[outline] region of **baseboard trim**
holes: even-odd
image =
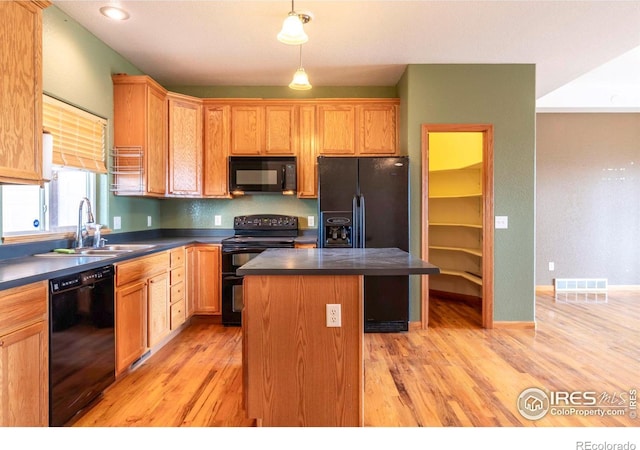
[[[493,328],[498,329],[536,329],[536,321],[493,321]]]

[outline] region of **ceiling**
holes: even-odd
[[[536,63],[536,97],[540,98],[605,63],[640,46],[640,1],[553,1],[549,0],[449,1],[299,1],[294,2],[296,12],[310,12],[314,18],[304,27],[310,39],[302,48],[302,64],[314,86],[388,86],[396,84],[408,64],[469,63]],[[204,1],[89,1],[53,0],[55,5],[144,72],[166,86],[193,85],[286,86],[299,64],[299,47],[282,44],[275,39],[292,2],[235,0]],[[119,5],[131,14],[128,20],[117,23],[102,16],[98,9],[106,4]],[[614,83],[640,83],[639,63],[634,69],[617,74]]]

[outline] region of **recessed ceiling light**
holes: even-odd
[[[116,7],[110,6],[105,6],[100,8],[100,13],[109,18],[115,20],[126,20],[130,17],[129,13],[122,9]]]

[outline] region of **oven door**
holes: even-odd
[[[241,326],[241,313],[243,306],[242,276],[237,276],[235,272],[240,267],[255,257],[266,249],[258,248],[245,248],[225,249],[223,246],[222,255],[222,297],[221,301],[222,313],[222,324],[226,326]]]

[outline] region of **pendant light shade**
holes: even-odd
[[[312,88],[312,86],[309,81],[307,74],[302,66],[302,46],[300,46],[300,60],[298,68],[294,74],[293,79],[289,85],[289,88],[296,90],[308,90]]]
[[[290,45],[300,45],[305,43],[308,41],[308,37],[304,30],[303,25],[311,20],[311,16],[307,14],[298,14],[294,9],[294,3],[293,0],[291,10],[283,23],[283,26],[280,32],[278,33],[277,38],[280,42]]]
[[[295,73],[292,81],[289,85],[290,88],[296,90],[309,90],[313,87],[309,82],[308,76],[304,69],[301,66]]]
[[[303,27],[303,23],[295,12],[292,11],[284,21],[282,29],[277,36],[277,39],[281,42],[290,45],[299,45],[308,42],[308,37],[304,31]]]

